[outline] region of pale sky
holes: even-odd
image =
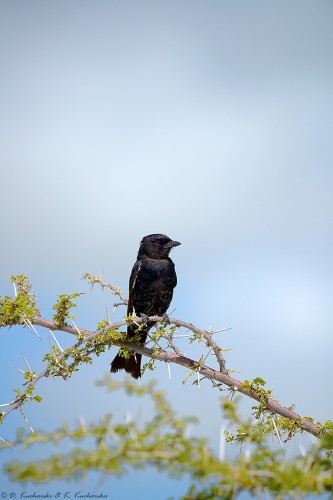
[[[226,353],[227,367],[237,369],[240,380],[262,376],[284,405],[295,403],[297,412],[321,420],[331,419],[333,265],[332,260],[333,227],[332,223],[333,37],[333,4],[329,1],[169,1],[23,1],[0,2],[0,136],[2,243],[0,251],[1,295],[11,294],[8,277],[20,271],[30,276],[44,316],[50,318],[57,294],[78,291],[87,292],[78,302],[77,319],[79,326],[93,329],[114,301],[112,295],[92,293],[80,277],[85,271],[100,274],[127,293],[128,279],[142,236],[159,231],[183,243],[171,253],[179,276],[172,306],[174,316],[206,328],[233,327],[219,338],[222,346],[233,349]],[[54,429],[66,419],[73,423],[81,413],[89,420],[118,409],[110,397],[92,384],[107,370],[115,351],[111,350],[67,383],[46,381],[40,386],[45,400],[39,407],[27,410],[33,426]],[[201,422],[200,433],[209,437],[215,450],[220,426],[219,395],[206,384],[199,390],[180,382],[187,374],[175,368],[170,382],[162,363],[152,376],[157,379],[181,414],[196,414]],[[11,397],[11,387],[20,385],[21,351],[38,372],[42,368],[41,358],[48,349],[48,332],[41,332],[43,342],[20,329],[0,330],[1,340],[1,402]],[[149,495],[142,485],[145,498],[161,499],[186,492],[186,487],[165,479],[167,494],[158,496],[159,479]],[[12,439],[15,428],[25,424],[19,415],[11,415],[0,430],[0,436]],[[120,498],[125,480],[105,483]],[[196,346],[184,346],[188,356],[200,356]],[[118,310],[112,318],[118,321],[124,312]],[[60,335],[65,345],[70,339]],[[87,485],[97,484],[94,477]]]

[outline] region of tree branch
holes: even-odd
[[[214,352],[219,363],[220,371],[214,369],[181,354],[179,350],[175,349],[171,336],[167,334],[165,337],[170,345],[176,352],[167,351],[160,348],[149,348],[139,344],[112,339],[111,342],[104,341],[104,345],[114,345],[120,347],[125,347],[148,357],[169,363],[174,363],[199,373],[206,378],[220,383],[228,387],[232,393],[239,392],[264,405],[264,409],[298,423],[302,429],[317,437],[321,435],[319,427],[309,419],[303,418],[290,408],[285,407],[265,392],[260,392],[253,387],[230,376],[225,368],[225,363],[222,354],[222,349],[212,340],[212,333],[200,329],[192,324],[173,318],[169,318],[170,324],[179,327],[183,327],[204,339]],[[129,321],[122,321],[110,324],[95,332],[69,325],[60,326],[53,322],[37,316],[30,319],[33,324],[52,330],[63,331],[76,336],[80,333],[82,337],[70,348],[56,356],[56,361],[59,365],[61,360],[73,352],[84,343],[91,341],[100,335],[105,334],[110,330],[117,330],[123,326],[127,325]],[[12,411],[22,406],[25,398],[19,396],[2,415],[2,420]],[[34,386],[40,379],[49,375],[50,370],[48,368],[32,378],[27,385],[28,389]],[[156,323],[165,321],[163,317],[151,316],[148,320]],[[137,317],[130,320],[139,324],[143,322],[142,318]]]

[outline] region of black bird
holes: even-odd
[[[181,244],[172,240],[164,234],[153,234],[144,237],[140,244],[136,262],[133,267],[129,282],[129,297],[127,314],[133,314],[134,311],[137,316],[163,316],[166,312],[171,302],[173,294],[173,290],[177,283],[177,278],[174,264],[169,255],[172,248]],[[141,377],[141,359],[142,355],[138,353],[133,353],[128,359],[117,354],[111,364],[110,372],[114,372],[123,369],[134,378],[137,379]],[[144,344],[146,340],[148,332],[154,323],[148,322],[140,332],[141,339],[140,343]],[[137,325],[129,325],[127,329],[127,337],[133,337],[136,333]]]

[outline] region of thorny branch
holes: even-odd
[[[173,318],[169,318],[170,324],[176,327],[183,327],[205,340],[207,344],[214,352],[219,363],[219,371],[183,355],[174,343],[171,334],[164,335],[170,347],[174,352],[161,349],[149,348],[139,344],[115,340],[112,340],[112,345],[124,347],[144,355],[152,359],[180,365],[200,374],[206,378],[227,386],[232,393],[238,392],[262,403],[262,396],[250,387],[244,387],[244,383],[230,376],[225,368],[225,364],[221,349],[212,338],[213,332],[202,330],[192,324]],[[53,322],[37,316],[30,320],[35,325],[49,329],[63,331],[76,336],[80,333],[81,337],[71,348],[61,352],[55,359],[60,364],[61,360],[84,343],[92,340],[100,335],[127,325],[128,321],[122,321],[115,323],[110,323],[103,328],[95,332],[69,325],[60,326]],[[265,399],[265,407],[273,414],[277,414],[290,420],[299,422],[303,430],[318,437],[321,431],[316,424],[307,418],[303,418],[291,409],[283,406],[272,397],[268,396]],[[9,408],[2,415],[2,420],[12,411],[21,407],[23,403],[23,398],[19,397],[9,405]],[[28,383],[26,388],[33,387],[41,378],[49,376],[49,369],[45,369]],[[153,316],[148,320],[156,323],[163,322],[165,318]],[[142,317],[130,318],[139,324],[143,322]]]
[[[112,291],[113,295],[117,295],[121,300],[122,302],[117,304],[113,304],[116,306],[121,305],[125,305],[129,302],[128,301],[121,293],[121,289],[101,280],[101,275],[99,276],[95,276],[89,273],[84,273],[82,277],[82,279],[86,279],[91,286],[91,290],[95,284],[97,284],[102,288],[102,292],[106,287]]]

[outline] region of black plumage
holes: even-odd
[[[136,262],[133,267],[129,282],[129,298],[127,314],[133,314],[134,311],[137,316],[163,316],[166,312],[171,302],[173,294],[173,290],[177,284],[177,280],[174,263],[169,256],[171,249],[176,246],[180,245],[180,243],[172,240],[165,235],[159,234],[153,234],[144,237],[141,242]],[[141,378],[141,354],[134,353],[128,358],[118,355],[112,360],[110,372],[114,372],[123,369],[134,378]],[[144,344],[148,333],[153,324],[148,322],[140,332],[140,343]],[[137,325],[128,325],[127,332],[128,337],[133,337],[136,333]]]

